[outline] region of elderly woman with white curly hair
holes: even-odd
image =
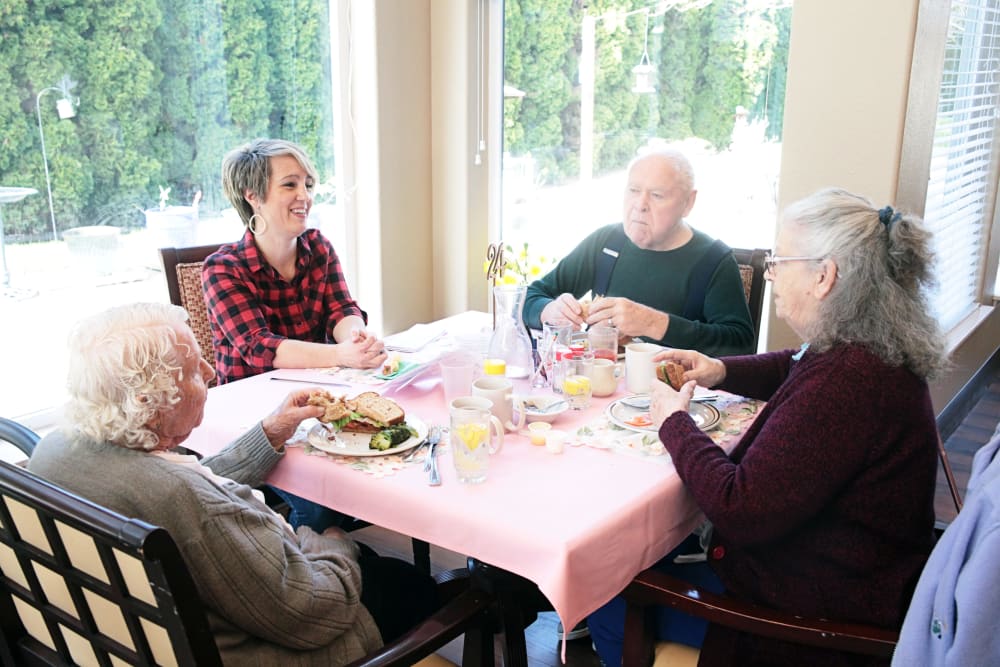
[[[252,490],[284,455],[284,445],[303,419],[318,416],[322,409],[307,404],[309,389],[291,393],[274,412],[212,458],[201,460],[172,451],[201,421],[212,369],[203,359],[183,308],[151,303],[117,307],[81,322],[70,336],[69,400],[64,427],[41,439],[27,465],[32,472],[112,510],[167,528],[177,543],[193,577],[224,661],[229,664],[282,665],[340,665],[365,655],[405,631],[438,607],[434,581],[401,560],[382,558],[335,527],[318,534],[304,525],[295,531]]]
[[[871,205],[867,199],[843,190],[829,188],[791,205],[782,214],[773,255],[766,260],[776,313],[806,342],[800,349],[714,359],[693,351],[669,350],[657,357],[683,364],[685,385],[678,392],[661,382],[653,389],[651,415],[677,472],[713,527],[707,546],[707,564],[678,565],[672,560],[657,565],[683,578],[715,577],[715,585],[737,598],[799,615],[899,629],[917,578],[934,544],[934,499],[937,464],[937,430],[927,382],[946,366],[943,338],[926,302],[925,288],[931,280],[930,235],[918,218]],[[888,664],[888,660],[845,655],[755,637],[717,626],[694,628],[681,613],[661,610],[657,624],[660,637],[701,647],[699,665],[850,665]],[[687,411],[696,384],[768,401],[730,455],[714,444],[694,423]],[[591,617],[591,631],[603,660],[612,665],[620,647],[622,605],[618,598]],[[684,569],[701,570],[691,577]]]

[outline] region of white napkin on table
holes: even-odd
[[[383,340],[386,349],[406,353],[412,353],[420,350],[430,343],[444,335],[445,328],[438,323],[431,324],[419,323],[412,326],[408,330],[387,336]]]

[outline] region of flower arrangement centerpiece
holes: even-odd
[[[515,251],[510,244],[502,245],[502,251],[496,256],[489,257],[484,264],[484,273],[495,280],[497,285],[526,285],[541,277],[555,265],[555,258],[542,255],[533,256],[530,250],[528,242],[524,242],[519,251]]]

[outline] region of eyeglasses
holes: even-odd
[[[764,267],[766,273],[773,273],[776,265],[780,263],[796,261],[823,261],[825,257],[805,256],[773,256],[769,253],[764,256]]]

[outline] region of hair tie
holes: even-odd
[[[902,216],[899,212],[894,211],[891,206],[886,206],[878,211],[878,216],[880,223],[884,225],[887,231],[890,231],[892,224],[900,220]]]

